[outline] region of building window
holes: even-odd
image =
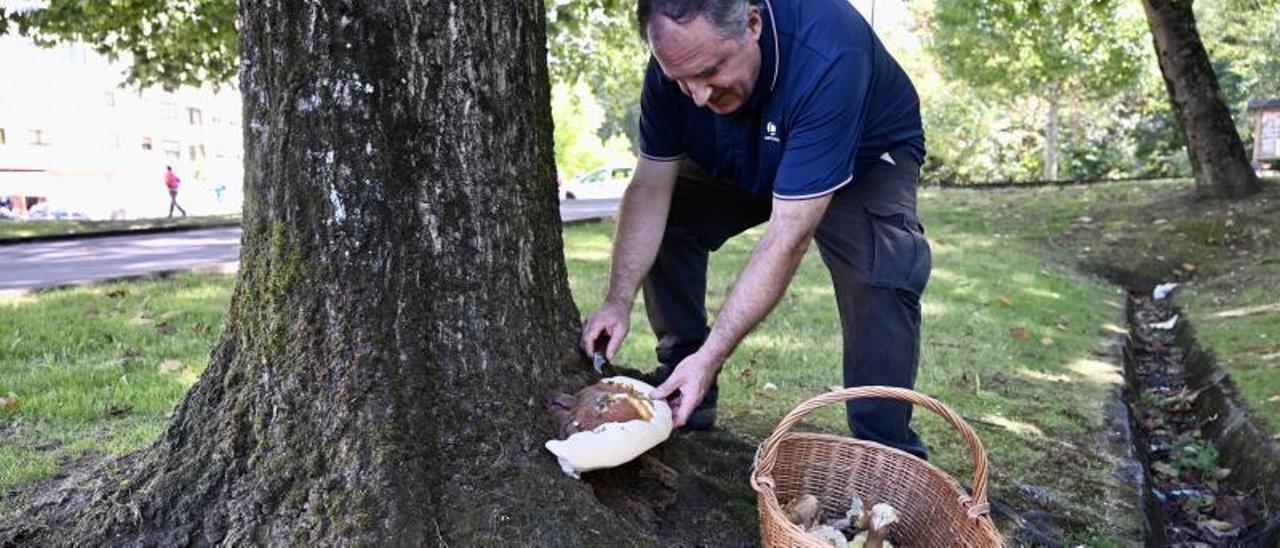
[[[175,159],[181,159],[182,156],[180,146],[177,141],[170,140],[162,141],[163,151],[166,156],[167,157]]]
[[[30,144],[36,146],[46,146],[50,145],[49,136],[45,130],[37,129],[29,130],[30,140]]]
[[[143,137],[141,144],[142,149],[149,151],[153,150],[153,143],[151,137]]]
[[[189,155],[189,159],[193,161],[206,157],[205,145],[201,144],[195,145],[189,145],[188,150]]]
[[[197,126],[202,125],[203,120],[202,117],[202,113],[200,109],[192,107],[188,107],[187,109],[189,121],[189,124]]]

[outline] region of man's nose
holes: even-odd
[[[698,83],[688,85],[690,97],[694,100],[696,106],[701,107],[705,107],[712,94],[712,89],[709,85]]]

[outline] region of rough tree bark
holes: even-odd
[[[1205,198],[1237,198],[1250,195],[1260,190],[1258,180],[1250,165],[1244,148],[1222,96],[1216,76],[1197,30],[1191,0],[1142,0],[1151,30],[1157,58],[1178,120],[1186,139],[1188,154],[1195,178],[1197,194]]]
[[[239,7],[245,129],[246,199],[241,270],[224,331],[205,372],[176,412],[167,432],[149,449],[65,482],[0,531],[0,544],[132,545],[304,544],[604,545],[643,541],[645,533],[598,504],[587,487],[564,476],[540,445],[553,434],[542,419],[541,396],[548,387],[587,372],[574,347],[578,317],[567,286],[556,201],[542,3],[445,0],[414,2],[244,0]]]

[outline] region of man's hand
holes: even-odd
[[[651,399],[666,399],[678,390],[680,394],[672,403],[677,407],[674,418],[676,427],[683,427],[693,411],[701,402],[709,389],[715,381],[723,362],[710,356],[710,354],[698,351],[681,361],[667,380],[650,394]]]
[[[580,345],[586,355],[591,356],[599,349],[594,348],[595,342],[602,333],[609,334],[609,339],[607,348],[603,350],[607,359],[612,360],[617,350],[621,345],[629,331],[630,307],[617,304],[607,303],[599,311],[588,317],[582,330]]]

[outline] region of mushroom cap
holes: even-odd
[[[556,455],[563,471],[575,478],[582,472],[617,466],[630,461],[668,438],[674,426],[670,406],[663,400],[650,400],[647,395],[655,388],[641,381],[620,376],[605,379],[578,392],[574,397],[574,406],[567,415],[572,418],[567,429],[561,429],[561,433],[570,432],[567,438],[547,441],[545,447]]]

